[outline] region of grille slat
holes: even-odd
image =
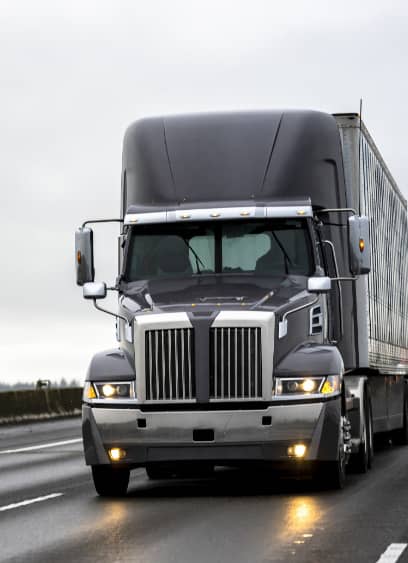
[[[217,328],[211,329],[210,340],[210,398],[217,400],[247,399],[262,398],[262,365],[261,342],[261,329],[257,327],[239,327],[235,328]]]
[[[234,361],[235,359],[235,398],[239,397],[238,396],[238,360],[237,362],[238,354],[238,348],[237,344],[234,348],[235,356]],[[237,338],[238,331],[237,327],[236,329],[235,327],[234,332],[235,333],[234,337],[236,344],[238,341],[238,336]]]
[[[155,395],[159,396],[159,380],[158,373],[159,375],[159,370],[158,365],[159,367],[158,356],[158,331],[155,331],[155,341],[154,345],[155,355],[155,364],[156,368],[155,375],[156,386],[155,391]]]
[[[173,369],[172,358],[172,334],[170,330],[167,331],[167,336],[170,343],[170,345],[168,348],[168,355],[169,375],[169,391],[170,397],[173,397],[172,384],[173,378],[173,374],[172,367]]]
[[[146,331],[145,338],[146,401],[176,401],[195,398],[195,381],[193,371],[193,344],[192,329],[164,329]]]

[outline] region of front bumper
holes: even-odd
[[[304,461],[328,461],[337,459],[341,403],[339,397],[323,402],[271,405],[259,410],[181,411],[145,412],[137,408],[115,408],[93,407],[87,404],[83,405],[83,434],[85,457],[87,465],[110,464],[107,449],[119,446],[127,451],[122,463],[134,467],[156,462],[209,461],[219,464],[231,464],[248,461],[280,462],[289,460],[287,448],[295,443],[303,443],[308,447]],[[199,432],[208,430],[213,439],[204,441],[209,432]]]

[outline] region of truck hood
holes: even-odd
[[[303,276],[291,276],[270,278],[250,276],[205,275],[201,277],[132,282],[121,287],[122,293],[121,304],[128,311],[136,314],[147,309],[160,311],[187,311],[198,307],[202,310],[213,310],[220,307],[228,309],[243,306],[272,311],[278,310],[289,302],[305,296],[307,278]]]

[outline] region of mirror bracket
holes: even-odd
[[[99,306],[96,299],[94,297],[93,302],[96,309],[109,315],[122,320],[125,322],[125,335],[126,339],[129,343],[133,343],[133,327],[131,321],[127,318],[117,313],[112,312]]]

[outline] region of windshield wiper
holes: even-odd
[[[197,271],[198,274],[201,274],[201,270],[199,264],[199,262],[204,269],[205,267],[205,266],[199,256],[189,243],[186,238],[182,237],[182,239],[190,251],[191,251],[195,258]]]
[[[274,291],[272,290],[271,290],[259,300],[253,304],[250,308],[250,310],[252,310],[259,306],[264,304],[267,301],[274,295]]]
[[[289,256],[281,242],[274,231],[271,231],[273,237],[278,245],[284,256],[285,264],[285,273],[288,274],[289,272],[288,263],[292,266],[292,262]]]

